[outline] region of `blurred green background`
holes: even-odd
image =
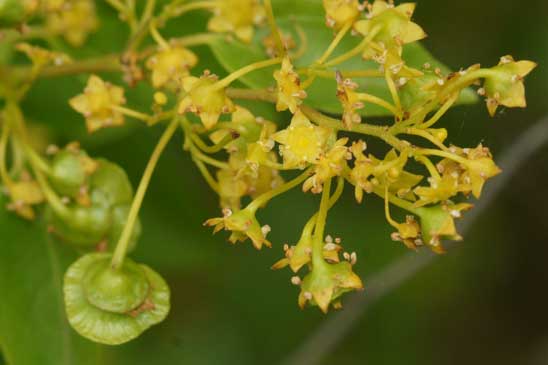
[[[275,244],[272,249],[257,252],[248,244],[236,246],[227,245],[225,233],[214,236],[200,223],[219,214],[217,202],[186,154],[182,153],[180,138],[169,146],[155,174],[142,211],[144,232],[134,258],[153,267],[167,279],[173,292],[172,311],[166,321],[146,332],[137,340],[119,347],[98,349],[97,360],[87,359],[92,364],[238,364],[278,364],[296,349],[327,318],[314,308],[299,310],[296,301],[298,289],[290,284],[290,270],[275,272],[268,267],[282,256],[281,243],[293,243],[317,203],[314,198],[295,191],[273,202],[260,216],[262,222],[268,222],[273,228],[270,238]],[[372,306],[350,333],[321,364],[548,364],[548,230],[548,148],[544,148],[523,167],[456,248]],[[528,108],[524,110],[501,110],[494,119],[489,118],[484,104],[456,107],[448,113],[443,123],[449,130],[451,144],[474,146],[481,142],[492,148],[496,158],[521,132],[548,113],[548,2],[541,0],[522,2],[510,0],[471,0],[449,1],[419,0],[415,19],[430,34],[424,45],[453,69],[477,63],[488,66],[496,64],[500,56],[511,54],[517,59],[528,59],[538,62],[540,66],[526,79]],[[24,107],[30,119],[53,126],[54,138],[60,143],[83,137],[91,155],[109,158],[124,166],[135,186],[161,130],[136,126],[87,138],[80,118],[67,107],[66,100],[80,91],[85,77],[40,82],[32,92]],[[367,277],[380,270],[408,251],[389,240],[390,228],[384,221],[381,202],[372,197],[359,207],[348,188],[341,202],[330,214],[328,229],[333,235],[342,237],[346,249],[356,251],[360,260],[356,268],[367,286]],[[105,53],[116,50],[126,37],[110,8],[100,6],[106,31],[91,38],[91,53]],[[193,16],[170,27],[173,34],[186,34],[206,18]],[[148,90],[140,87],[130,92],[134,101],[150,104]],[[202,60],[218,73],[221,69],[207,49],[201,49]],[[265,116],[271,115],[270,109],[263,108]],[[26,323],[31,328],[40,323]]]

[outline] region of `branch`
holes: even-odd
[[[365,293],[354,293],[348,300],[343,310],[327,319],[302,343],[300,347],[282,362],[284,365],[317,364],[337,346],[353,328],[371,305],[398,287],[441,256],[423,250],[420,254],[409,253],[369,279]],[[459,229],[464,234],[472,227],[475,222],[504,189],[525,162],[539,151],[548,141],[548,115],[531,127],[518,138],[511,147],[504,152],[500,160],[500,166],[505,172],[485,188],[481,201],[477,203],[475,208],[460,222]],[[446,249],[451,249],[460,245],[451,243]]]

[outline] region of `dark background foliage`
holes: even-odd
[[[58,243],[45,238],[38,223],[29,224],[0,213],[0,291],[0,345],[7,358],[20,356],[15,364],[248,364],[277,364],[290,354],[326,319],[317,309],[299,310],[296,303],[297,289],[289,284],[289,271],[273,272],[268,267],[282,255],[281,243],[297,239],[301,227],[316,205],[315,199],[295,191],[273,202],[260,218],[272,226],[273,249],[256,252],[249,245],[229,246],[223,234],[213,237],[200,223],[218,213],[217,203],[187,156],[181,152],[181,140],[175,140],[168,148],[156,172],[141,213],[145,231],[134,257],[152,266],[165,276],[173,292],[172,312],[166,321],[131,343],[115,348],[94,346],[74,336],[54,306],[57,276],[70,260]],[[548,364],[548,264],[548,232],[546,228],[548,200],[547,148],[528,161],[456,248],[374,305],[323,363],[362,364]],[[450,143],[473,146],[482,141],[498,155],[524,130],[548,113],[548,21],[547,1],[475,0],[445,1],[419,0],[415,19],[431,36],[424,42],[428,49],[453,69],[479,62],[487,66],[496,64],[501,55],[512,54],[517,59],[532,59],[540,64],[526,81],[529,106],[527,110],[501,110],[494,119],[489,118],[483,104],[452,108],[443,122],[450,132]],[[59,143],[80,137],[93,156],[103,156],[123,165],[136,185],[160,131],[137,125],[87,138],[81,118],[69,109],[66,100],[81,90],[85,77],[39,82],[24,106],[30,120],[49,126],[53,139]],[[389,240],[390,227],[383,222],[382,203],[373,198],[358,207],[348,190],[330,218],[328,230],[343,239],[347,248],[358,252],[358,270],[367,283],[368,277],[408,251]],[[111,10],[100,6],[105,30],[91,39],[88,55],[115,51],[125,37]],[[203,16],[194,16],[169,27],[176,34],[185,34],[202,27]],[[130,92],[132,102],[145,108],[150,102],[149,90],[140,86]],[[55,260],[56,269],[39,278],[33,271],[40,270],[40,260]],[[222,70],[208,49],[200,49],[201,59],[214,71]],[[8,321],[7,305],[21,307]],[[24,327],[26,336],[22,337],[11,329]],[[14,355],[23,349],[37,354]],[[20,302],[20,295],[29,295],[28,301]]]

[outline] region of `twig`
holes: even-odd
[[[285,365],[312,365],[317,364],[341,342],[371,305],[381,298],[400,286],[434,261],[440,256],[424,251],[419,254],[410,253],[399,259],[388,267],[366,280],[366,291],[362,293],[355,293],[347,300],[344,310],[328,318],[289,356],[281,363]],[[504,189],[524,163],[544,146],[548,141],[548,115],[521,135],[502,155],[500,165],[504,173],[485,188],[481,199],[473,210],[467,214],[463,220],[459,222],[459,230],[464,234],[470,229],[477,219]],[[459,245],[451,244],[446,248],[451,249]]]

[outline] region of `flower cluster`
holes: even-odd
[[[477,86],[477,94],[485,97],[489,115],[494,115],[500,105],[510,108],[526,106],[524,80],[537,64],[504,56],[498,65],[486,68],[476,65],[451,73],[426,63],[419,69],[407,63],[404,47],[426,37],[426,33],[413,19],[415,3],[396,5],[391,1],[323,0],[326,24],[334,39],[320,50],[278,26],[270,0],[212,0],[191,2],[172,1],[157,12],[155,1],[148,2],[140,17],[132,2],[111,2],[132,33],[123,53],[93,62],[72,61],[66,56],[31,44],[15,42],[33,63],[17,83],[17,92],[7,93],[0,142],[0,175],[11,200],[7,207],[26,219],[35,218],[34,206],[45,203],[51,231],[63,240],[83,248],[115,252],[85,255],[68,270],[65,291],[70,322],[81,334],[99,343],[123,343],[164,318],[169,308],[169,289],[156,273],[125,258],[140,235],[138,212],[158,159],[172,136],[180,129],[184,134],[183,147],[218,198],[222,214],[203,223],[215,232],[229,231],[229,243],[250,241],[257,250],[277,245],[266,238],[271,230],[280,228],[262,223],[257,215],[271,200],[296,187],[320,201],[317,211],[307,220],[299,237],[291,238],[273,269],[288,267],[295,273],[290,282],[299,287],[298,305],[316,305],[324,312],[341,306],[341,295],[365,287],[354,270],[358,255],[345,247],[341,238],[334,238],[325,232],[330,208],[337,203],[346,185],[351,187],[356,204],[377,197],[384,202],[384,217],[394,231],[389,238],[414,251],[424,247],[443,254],[445,240],[461,240],[454,221],[472,207],[469,198],[480,198],[486,182],[501,173],[486,145],[466,147],[451,145],[447,129],[436,125],[465,91]],[[151,157],[136,195],[122,169],[106,160],[91,158],[74,143],[61,150],[51,147],[47,159],[34,150],[25,131],[20,102],[35,79],[45,72],[50,76],[82,72],[91,74],[82,93],[68,100],[71,107],[84,117],[88,132],[123,125],[127,117],[143,121],[146,126],[168,124]],[[42,19],[49,36],[62,36],[70,45],[81,46],[98,25],[93,0],[22,1],[9,16],[0,1],[0,25],[16,26],[28,19]],[[265,48],[265,57],[223,76],[222,70],[213,74],[191,48],[201,44],[211,45],[219,41],[258,45],[251,53]],[[207,24],[209,33],[165,40],[161,33],[168,20],[198,9],[213,13]],[[135,110],[125,98],[125,88],[97,76],[102,71],[119,72],[131,87],[142,81],[152,86],[150,111]],[[245,76],[256,71],[271,86],[260,89],[240,86],[252,84]],[[271,102],[275,122],[258,115],[254,102]],[[384,125],[368,124],[364,112],[377,109],[386,119]],[[9,164],[6,150],[10,142],[23,158]],[[360,78],[372,78],[384,93],[372,92]],[[312,46],[315,59],[307,64],[299,57]],[[344,70],[345,61],[352,59],[364,69]],[[331,95],[330,106],[313,100],[319,89],[325,100]],[[342,41],[352,34],[359,40],[350,48]],[[377,139],[387,146],[381,150],[368,141]],[[112,324],[114,336],[99,330]],[[149,36],[156,44],[143,46]],[[98,325],[85,321],[94,317]]]

